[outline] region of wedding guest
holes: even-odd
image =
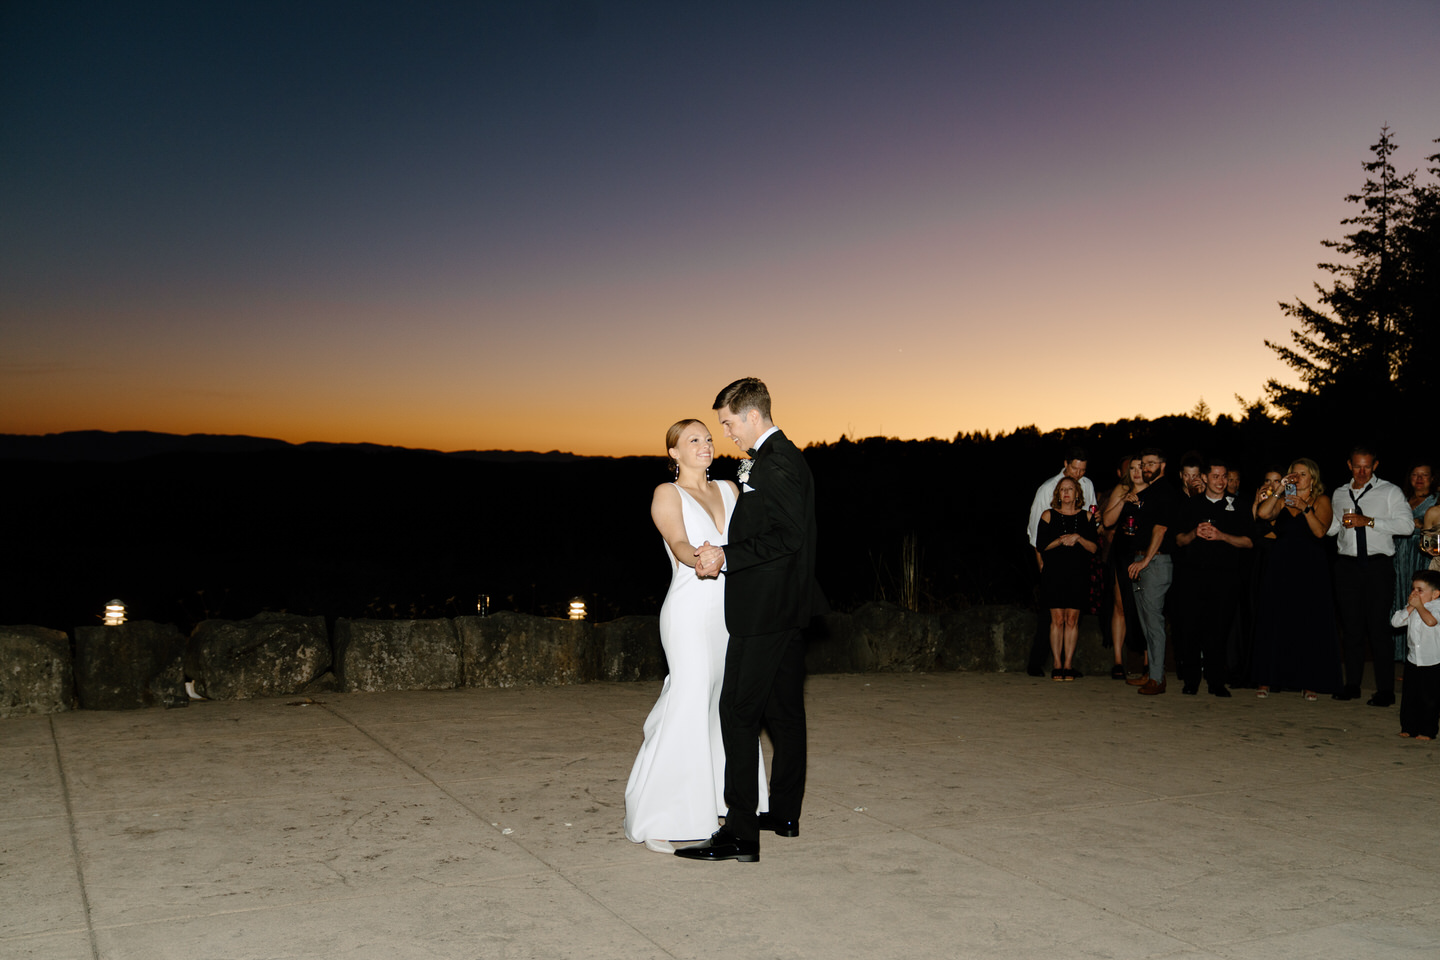
[[[1181,508],[1175,548],[1185,554],[1186,579],[1178,597],[1177,612],[1188,624],[1182,635],[1185,651],[1178,659],[1183,665],[1183,694],[1196,695],[1203,670],[1209,693],[1220,698],[1232,696],[1226,685],[1226,641],[1238,601],[1241,553],[1253,547],[1248,533],[1251,521],[1225,497],[1227,464],[1217,459],[1202,466],[1203,490]]]
[[[1285,474],[1277,468],[1270,468],[1265,471],[1261,483],[1256,491],[1251,508],[1252,518],[1259,524],[1268,524],[1272,521],[1261,521],[1259,514],[1259,509],[1266,500],[1282,496],[1279,492],[1283,488],[1284,482],[1283,478]]]
[[[1061,471],[1041,484],[1038,488],[1032,502],[1027,530],[1030,545],[1035,549],[1037,564],[1043,569],[1043,559],[1037,546],[1037,531],[1042,514],[1051,507],[1055,490],[1062,478],[1069,477],[1078,483],[1086,504],[1098,503],[1092,481],[1087,477],[1088,455],[1084,449],[1077,446],[1069,446],[1064,451]]]
[[[1421,551],[1431,557],[1426,569],[1440,572],[1440,545],[1437,545],[1436,537],[1427,537],[1426,534],[1440,534],[1440,504],[1427,510],[1423,522],[1423,528],[1421,532]]]
[[[1333,697],[1346,701],[1360,697],[1366,649],[1370,651],[1374,666],[1376,692],[1367,702],[1370,706],[1387,707],[1395,703],[1394,647],[1388,622],[1394,590],[1394,536],[1414,530],[1410,509],[1400,488],[1375,475],[1379,458],[1368,447],[1356,446],[1347,461],[1352,483],[1336,492],[1337,507],[1327,533],[1336,537],[1338,554],[1334,574],[1337,603],[1345,655],[1345,687]]]
[[[1404,670],[1400,736],[1425,741],[1433,740],[1440,731],[1440,573],[1424,569],[1413,574],[1411,591],[1407,599],[1407,607],[1392,615],[1391,624],[1397,627],[1404,626],[1407,632],[1407,656]]]
[[[1173,577],[1171,552],[1174,548],[1174,529],[1181,495],[1165,478],[1166,461],[1163,452],[1156,448],[1148,448],[1141,453],[1142,473],[1148,485],[1140,513],[1140,527],[1136,542],[1137,552],[1127,571],[1134,590],[1137,608],[1147,647],[1148,674],[1137,692],[1148,697],[1166,692],[1165,667],[1166,641],[1164,607]]]
[[[1182,496],[1178,502],[1183,505],[1203,492],[1204,482],[1202,475],[1203,458],[1199,451],[1189,450],[1180,458],[1180,491]],[[1177,676],[1182,677],[1186,675],[1186,666],[1184,659],[1192,646],[1184,635],[1191,626],[1187,617],[1171,616],[1169,625],[1171,646]],[[1186,551],[1177,550],[1172,553],[1172,581],[1169,596],[1177,599],[1185,593],[1188,576]]]
[[[1098,548],[1096,529],[1092,514],[1088,512],[1078,480],[1063,476],[1055,488],[1050,509],[1043,511],[1037,531],[1037,540],[1044,558],[1041,586],[1042,600],[1049,612],[1049,641],[1053,659],[1052,680],[1071,681],[1078,678],[1073,663],[1078,634],[1078,620],[1081,608],[1088,600],[1090,589],[1090,559]]]
[[[1252,674],[1260,700],[1281,689],[1299,690],[1306,701],[1341,688],[1341,659],[1335,624],[1329,565],[1324,540],[1332,518],[1332,504],[1322,485],[1319,465],[1304,457],[1291,464],[1285,477],[1268,478],[1257,497],[1258,522],[1270,524],[1273,537],[1261,570],[1255,609]]]
[[[1429,464],[1419,464],[1411,470],[1406,490],[1407,502],[1411,510],[1414,526],[1408,533],[1395,536],[1395,591],[1391,609],[1402,610],[1408,605],[1411,574],[1428,566],[1429,557],[1421,552],[1419,532],[1424,528],[1424,518],[1428,510],[1436,505],[1437,497],[1433,487],[1433,471]],[[1404,660],[1407,640],[1405,630],[1396,630],[1394,634],[1397,660]]]
[[[1141,496],[1147,486],[1139,456],[1128,455],[1121,460],[1117,473],[1120,481],[1109,493],[1102,514],[1102,524],[1110,534],[1107,563],[1109,586],[1113,596],[1111,616],[1111,635],[1114,653],[1113,679],[1127,679],[1123,656],[1127,642],[1143,653],[1144,640],[1128,575],[1128,566],[1137,552],[1136,539],[1139,529],[1139,511],[1142,504]]]
[[[1266,470],[1249,507],[1251,522],[1250,536],[1253,544],[1243,574],[1244,592],[1236,622],[1235,648],[1230,667],[1230,684],[1232,688],[1253,687],[1253,665],[1257,607],[1261,585],[1276,537],[1273,519],[1261,520],[1258,515],[1259,506],[1283,486],[1283,472],[1277,468]]]
[[[1236,608],[1225,643],[1226,679],[1231,687],[1248,686],[1250,667],[1250,640],[1253,628],[1252,609],[1250,598],[1256,551],[1253,547],[1242,552],[1239,566]],[[1241,472],[1232,465],[1227,465],[1225,492],[1226,508],[1245,515],[1250,512],[1240,492]],[[1254,544],[1253,517],[1246,521],[1246,532]]]
[[[1202,477],[1202,468],[1205,458],[1197,451],[1191,450],[1183,454],[1180,460],[1180,491],[1187,499],[1199,495],[1205,486]]]
[[[1061,471],[1040,485],[1032,502],[1027,529],[1027,537],[1035,557],[1038,571],[1043,575],[1044,560],[1036,544],[1038,526],[1042,514],[1048,509],[1059,481],[1067,476],[1079,483],[1086,503],[1097,503],[1092,482],[1086,475],[1088,456],[1083,447],[1069,446],[1064,449]],[[1042,613],[1037,619],[1037,628],[1027,666],[1027,674],[1038,677],[1044,675],[1043,664],[1049,651],[1048,623],[1048,613]]]

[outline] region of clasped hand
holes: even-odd
[[[722,547],[711,545],[707,540],[703,545],[695,551],[695,571],[698,578],[713,578],[718,576],[724,563],[724,551]]]

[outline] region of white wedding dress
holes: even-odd
[[[724,577],[700,580],[692,567],[679,563],[667,543],[664,548],[672,566],[672,580],[660,613],[661,638],[669,669],[659,697],[643,725],[643,741],[625,790],[625,834],[633,843],[651,841],[654,849],[665,850],[665,845],[654,841],[703,839],[713,834],[727,809],[724,797],[725,756],[717,714],[728,638],[724,613]],[[726,544],[725,534],[717,528],[710,513],[678,485],[687,539],[693,544]],[[720,483],[727,532],[736,499],[728,484]],[[763,757],[758,770],[762,811],[769,808]]]

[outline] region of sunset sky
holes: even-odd
[[[1382,123],[1397,133],[1400,169],[1423,168],[1440,132],[1440,6],[1435,0],[1186,2],[534,2],[518,3],[7,3],[0,19],[0,433],[146,429],[433,447],[659,454],[665,427],[684,416],[707,418],[715,391],[739,375],[770,383],[777,421],[800,444],[849,436],[950,437],[958,431],[1059,427],[1187,411],[1201,398],[1226,413],[1286,372],[1262,342],[1290,329],[1276,302],[1311,295],[1324,238],[1337,238]]]

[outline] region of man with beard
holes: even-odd
[[[1136,555],[1128,570],[1135,594],[1138,615],[1146,641],[1148,660],[1148,677],[1143,680],[1138,691],[1141,695],[1157,695],[1166,692],[1165,669],[1166,640],[1164,606],[1173,578],[1172,552],[1174,548],[1174,530],[1181,494],[1164,478],[1166,463],[1164,455],[1158,448],[1147,448],[1141,455],[1142,474],[1149,485],[1143,493],[1139,512],[1140,526],[1136,543],[1144,546]]]

